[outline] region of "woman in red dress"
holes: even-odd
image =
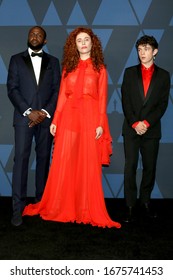
[[[79,27],[71,32],[65,43],[62,65],[63,69],[61,84],[57,106],[50,129],[51,134],[55,137],[53,155],[48,178],[43,196],[40,202],[26,206],[22,215],[40,215],[43,219],[48,220],[62,222],[72,222],[88,224],[101,227],[112,227],[121,228],[120,223],[113,221],[109,216],[105,204],[102,186],[102,164],[109,165],[112,152],[111,139],[106,111],[108,80],[100,41],[96,35],[88,28]]]

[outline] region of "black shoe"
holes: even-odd
[[[135,221],[136,221],[136,217],[135,208],[133,207],[127,207],[127,210],[125,218],[122,220],[126,223],[131,223]]]
[[[12,217],[11,222],[12,225],[18,227],[16,226],[20,226],[23,222],[22,218],[22,214],[19,212],[14,212]]]
[[[142,213],[142,215],[144,218],[151,219],[157,218],[157,214],[155,210],[151,208],[151,207],[150,203],[145,203],[141,205]]]

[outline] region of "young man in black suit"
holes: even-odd
[[[26,202],[27,190],[28,165],[30,156],[33,138],[35,139],[36,165],[35,183],[36,191],[36,201],[41,200],[49,169],[51,147],[52,145],[52,138],[49,129],[56,105],[60,82],[60,67],[58,59],[46,53],[42,50],[43,46],[47,43],[45,30],[39,26],[34,26],[29,30],[28,37],[28,49],[21,53],[12,56],[10,61],[7,82],[8,96],[14,107],[14,114],[13,123],[15,135],[15,151],[12,184],[13,216],[11,222],[14,226],[18,226],[22,224],[22,212]]]
[[[122,93],[122,103],[124,115],[124,120],[122,133],[124,141],[125,162],[124,177],[124,192],[127,208],[127,214],[124,221],[127,222],[132,222],[135,218],[135,210],[138,194],[136,180],[136,173],[139,155],[139,152],[141,154],[143,169],[141,182],[139,192],[140,210],[148,217],[155,217],[156,215],[151,212],[150,199],[155,180],[156,166],[159,147],[159,141],[161,137],[161,119],[167,109],[170,87],[170,76],[168,72],[154,64],[154,59],[158,52],[158,44],[155,38],[152,36],[144,35],[136,43],[136,47],[140,63],[139,65],[133,66],[125,69],[121,91]]]

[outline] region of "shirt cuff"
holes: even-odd
[[[43,111],[48,115],[45,117],[50,118],[51,118],[50,114],[44,109],[41,109],[41,111]]]
[[[133,127],[135,129],[139,122],[140,121],[136,122],[132,125],[132,129]]]
[[[33,108],[28,108],[23,114],[23,116],[27,116],[31,113],[32,109]]]
[[[147,127],[147,128],[151,125],[145,120],[143,121],[144,123]]]

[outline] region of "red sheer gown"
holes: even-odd
[[[62,73],[62,78],[59,96],[56,109],[52,123],[56,125],[57,129],[55,137],[52,161],[44,193],[40,202],[26,206],[22,215],[40,215],[42,219],[61,222],[74,222],[88,224],[101,227],[114,227],[119,228],[122,226],[117,222],[113,221],[109,216],[105,205],[103,189],[102,188],[102,164],[110,165],[110,156],[112,152],[111,145],[112,140],[110,135],[106,111],[107,95],[107,73],[104,66],[99,73],[93,69],[91,58],[84,61],[81,60],[76,70],[64,77],[64,73]],[[97,126],[102,126],[104,131],[100,139],[95,140]]]

